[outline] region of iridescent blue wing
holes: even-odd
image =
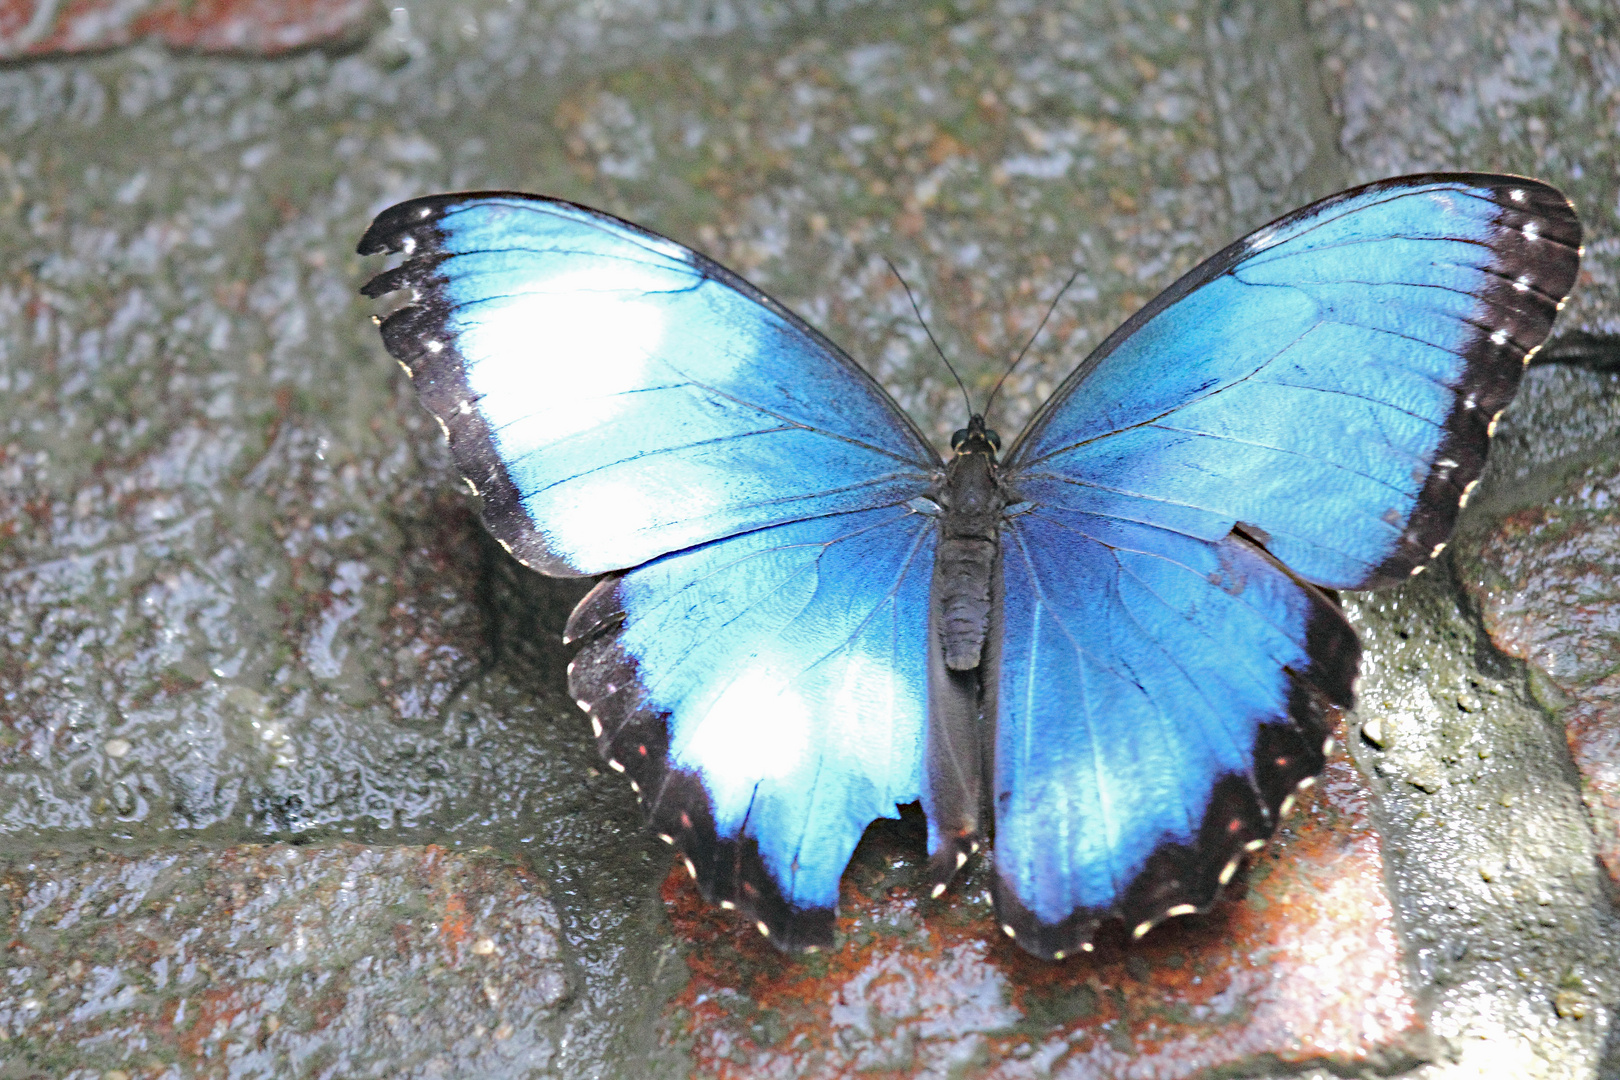
[[[1245,850],[1270,836],[1294,791],[1322,768],[1329,745],[1329,709],[1349,706],[1360,651],[1353,631],[1328,596],[1289,574],[1258,545],[1236,533],[1213,543],[1117,518],[1025,505],[1005,524],[1000,625],[993,639],[989,712],[998,717],[995,739],[995,900],[1004,929],[1035,955],[1058,958],[1087,947],[1100,921],[1118,916],[1139,933],[1166,916],[1205,908],[1234,873]]]
[[[569,636],[584,643],[570,671],[571,692],[590,716],[604,757],[633,780],[652,825],[680,848],[707,896],[743,909],[784,948],[829,944],[839,876],[867,823],[917,799],[926,698],[926,624],[937,507],[922,497],[933,486],[939,458],[892,401],[854,362],[786,310],[719,265],[669,240],[593,210],[549,199],[501,193],[439,196],[404,203],[382,213],[360,244],[361,253],[404,252],[406,260],[365,287],[369,296],[409,287],[413,300],[382,323],[383,337],[443,426],[458,465],[482,499],[485,524],[523,562],[550,575],[608,574],[573,614]]]
[[[410,374],[426,406],[442,421],[458,466],[483,499],[484,524],[526,565],[553,575],[592,575],[637,565],[662,554],[767,525],[903,502],[927,488],[939,459],[909,420],[860,367],[791,313],[722,266],[661,236],[588,208],[529,195],[475,194],[434,196],[402,203],[380,214],[360,243],[360,253],[404,252],[408,259],[364,287],[370,297],[409,287],[416,298],[380,324],[387,348]]]
[[[840,876],[867,824],[919,798],[926,701],[927,609],[937,531],[936,519],[901,506],[823,517],[762,529],[664,557],[622,575],[610,575],[578,606],[569,623],[568,638],[586,640],[570,668],[570,686],[587,712],[609,766],[628,774],[655,831],[681,850],[707,898],[741,910],[780,947],[794,949],[830,945]]]
[[[999,666],[988,675],[996,701],[996,893],[1006,927],[1044,956],[1084,946],[1099,918],[1122,915],[1134,929],[1208,904],[1244,847],[1268,838],[1285,799],[1322,766],[1325,710],[1349,705],[1357,646],[1321,587],[1364,588],[1405,580],[1438,554],[1483,466],[1490,433],[1576,277],[1581,229],[1567,200],[1543,183],[1510,177],[1464,174],[1409,177],[1351,190],[1296,212],[1234,244],[1188,274],[1114,333],[1056,392],[1008,453],[1003,477],[1018,501],[1004,526]]]
[[[1561,193],[1534,180],[1456,173],[1388,180],[1330,197],[1265,226],[1194,269],[1117,330],[1065,381],[1006,455],[1005,470],[1026,500],[1147,522],[1213,542],[1239,523],[1300,576],[1330,588],[1366,588],[1402,580],[1433,557],[1482,469],[1494,419],[1515,393],[1526,358],[1543,342],[1576,274],[1581,231],[1573,210]]]

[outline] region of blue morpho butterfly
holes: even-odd
[[[1496,174],[1429,174],[1384,181],[1337,194],[1279,219],[1212,256],[1139,311],[1077,367],[1006,450],[979,414],[954,436],[948,463],[874,380],[821,334],[740,277],[684,246],[592,208],[515,193],[446,194],[406,201],[378,215],[358,250],[406,257],[363,289],[371,297],[409,288],[412,299],[380,324],[383,338],[443,427],[492,533],[522,563],[548,575],[601,577],[569,619],[570,685],[611,768],[628,775],[653,830],[680,850],[705,896],[740,911],[787,950],[831,944],[840,876],[867,824],[921,800],[936,896],[994,830],[993,895],[1002,929],[1036,957],[1087,949],[1100,922],[1117,916],[1139,936],[1164,917],[1204,910],[1324,765],[1333,710],[1350,707],[1360,648],[1331,591],[1403,582],[1440,552],[1481,472],[1495,423],[1576,278],[1582,230],[1568,200],[1547,184]]]

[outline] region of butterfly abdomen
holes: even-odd
[[[991,579],[995,566],[1000,520],[1005,500],[995,476],[993,456],[986,443],[983,450],[967,449],[957,455],[948,468],[934,586],[940,613],[939,625],[946,665],[951,671],[971,671],[980,665],[987,630],[991,598]]]

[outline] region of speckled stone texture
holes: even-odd
[[[1478,599],[1492,642],[1506,653],[1531,662],[1551,685],[1542,692],[1564,723],[1572,758],[1582,777],[1584,795],[1598,834],[1599,853],[1615,882],[1620,883],[1620,470],[1613,461],[1591,469],[1570,489],[1540,506],[1508,516],[1478,549],[1467,584]]]
[[[330,46],[354,40],[379,9],[373,0],[67,0],[0,0],[0,58],[45,56],[107,49],[150,38],[172,47],[197,51],[271,55],[314,46]]]
[[[569,995],[556,913],[538,880],[488,854],[454,854],[433,846],[376,848],[339,844],[318,848],[277,845],[135,857],[33,857],[0,864],[0,926],[6,973],[5,999],[0,1002],[2,1076],[290,1076],[523,1075],[545,1070],[555,1057],[559,1008]]]
[[[367,3],[0,2],[0,329],[0,850],[8,935],[0,958],[0,1077],[565,1076],[1052,1076],[1186,1080],[1205,1076],[1620,1077],[1615,855],[1615,475],[1620,374],[1535,368],[1501,426],[1490,469],[1445,560],[1408,587],[1345,599],[1367,649],[1361,696],[1326,780],[1216,911],[1054,966],[1030,962],[995,934],[981,866],[940,902],[921,899],[916,817],[872,830],[845,880],[842,947],[804,962],[785,959],[696,897],[638,821],[631,791],[594,756],[588,724],[565,695],[559,630],[581,587],[523,573],[483,534],[433,425],[382,350],[357,286],[381,265],[352,253],[371,216],[401,198],[456,188],[530,189],[597,205],[701,248],[771,290],[853,352],[940,441],[962,423],[960,399],[883,259],[900,266],[968,384],[982,395],[1023,345],[1074,266],[1082,271],[1002,397],[1001,431],[1013,430],[1090,347],[1182,270],[1272,216],[1362,180],[1423,168],[1497,169],[1536,174],[1572,194],[1590,237],[1582,277],[1559,332],[1620,334],[1620,16],[1599,0],[1163,0],[1131,5],[1025,0],[409,0]]]

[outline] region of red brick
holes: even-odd
[[[1611,467],[1592,470],[1571,490],[1540,507],[1509,516],[1483,544],[1475,562],[1465,568],[1465,581],[1479,604],[1487,630],[1498,649],[1537,665],[1570,700],[1560,714],[1597,833],[1599,856],[1615,880],[1620,883],[1620,471]]]
[[[47,0],[0,0],[0,58],[36,57],[107,49],[150,38],[179,49],[267,56],[351,38],[378,9],[372,0],[101,0],[70,0],[66,4]]]
[[[1346,1068],[1414,1060],[1426,1040],[1396,940],[1379,839],[1369,824],[1365,782],[1340,751],[1311,795],[1238,885],[1236,898],[1206,916],[1173,920],[1133,944],[1119,931],[1092,955],[1052,964],[1030,958],[997,933],[986,907],[949,896],[937,903],[917,898],[908,887],[862,887],[861,855],[844,879],[841,922],[846,944],[836,954],[784,959],[733,918],[704,904],[678,868],[665,885],[666,902],[693,975],[670,1015],[672,1035],[693,1048],[696,1075],[727,1078],[908,1076],[918,1073],[1007,1078],[1042,1076],[1176,1078],[1271,1057],[1291,1065],[1324,1060]]]

